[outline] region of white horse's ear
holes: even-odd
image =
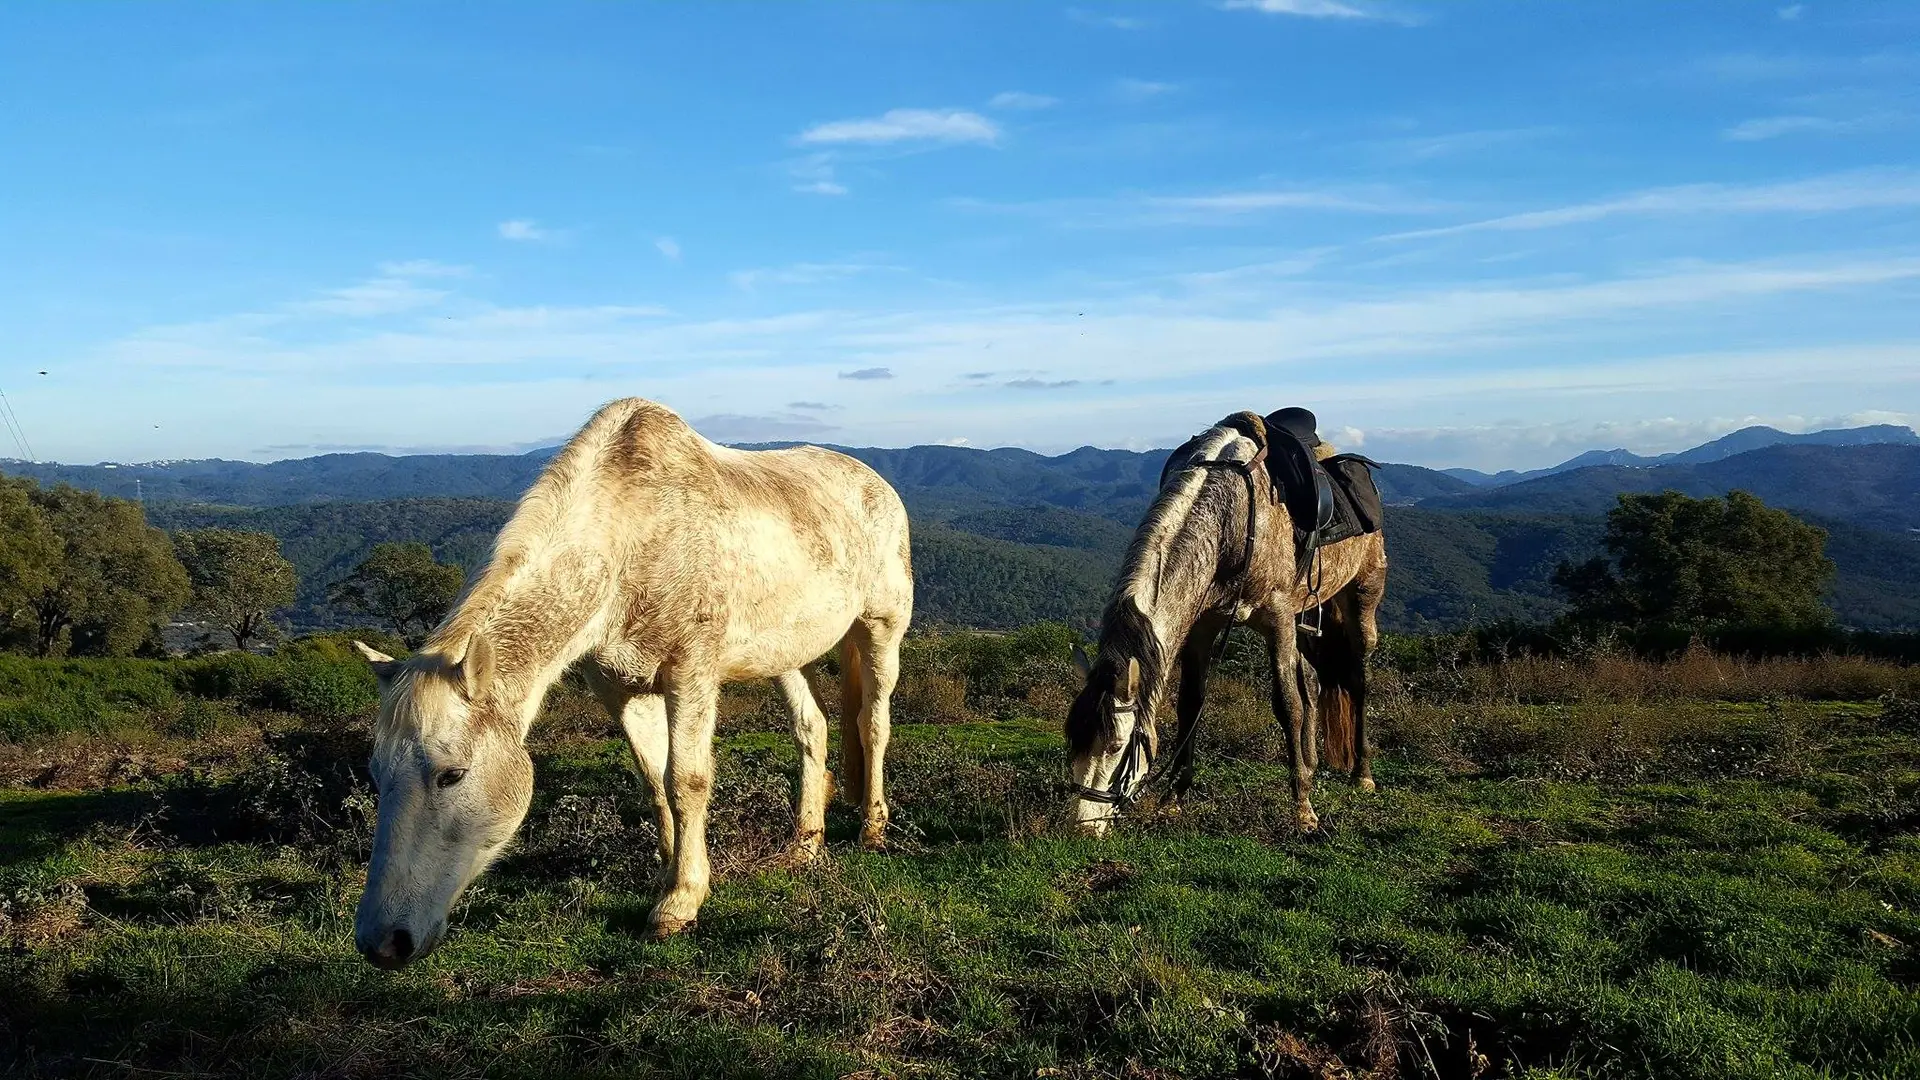
[[[1138,658],[1129,658],[1126,669],[1124,687],[1124,703],[1133,704],[1138,702],[1141,678]]]
[[[383,685],[390,681],[398,664],[394,658],[355,639],[352,644],[362,657],[368,661],[378,681]]]
[[[476,700],[493,679],[494,651],[489,640],[484,634],[477,632],[468,637],[464,653],[453,662],[460,676],[464,694],[470,701]]]
[[[1072,661],[1075,669],[1083,684],[1090,679],[1092,670],[1091,661],[1084,649],[1077,642],[1072,649]]]

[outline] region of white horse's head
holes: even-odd
[[[371,767],[378,794],[377,828],[367,882],[356,916],[355,935],[358,950],[377,967],[397,968],[432,951],[445,935],[449,912],[462,892],[508,844],[527,812],[533,788],[532,766],[523,745],[519,719],[498,705],[488,692],[492,674],[492,649],[484,637],[476,633],[450,651],[427,651],[401,662],[357,642],[356,647],[372,664],[382,686]]]

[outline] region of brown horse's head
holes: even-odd
[[[500,708],[487,692],[492,676],[492,649],[478,633],[451,649],[427,651],[401,662],[356,642],[379,676],[382,693],[371,766],[378,793],[377,827],[367,883],[355,918],[357,949],[376,966],[395,969],[430,952],[444,937],[449,912],[461,893],[508,844],[528,810],[533,784],[531,761],[523,747],[518,720]]]
[[[1134,796],[1159,748],[1154,713],[1158,687],[1164,667],[1153,629],[1137,608],[1116,606],[1106,617],[1096,660],[1076,646],[1073,659],[1085,682],[1068,711],[1066,731],[1070,754],[1069,775],[1078,791],[1074,807],[1074,818],[1089,835],[1102,835],[1119,808],[1112,800]],[[1107,798],[1088,797],[1088,792],[1104,793]]]

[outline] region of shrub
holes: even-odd
[[[335,720],[371,712],[379,703],[377,679],[366,663],[359,659],[349,662],[310,659],[285,664],[268,698],[274,707],[317,719]]]
[[[177,681],[182,691],[200,698],[231,701],[248,704],[259,704],[267,688],[282,671],[285,666],[269,658],[246,652],[227,651],[179,663],[176,668]]]
[[[397,659],[410,654],[403,640],[390,632],[377,628],[363,627],[304,635],[282,644],[274,652],[275,658],[288,661],[307,661],[316,660],[341,663],[366,663],[352,644],[358,641]]]

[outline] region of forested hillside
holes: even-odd
[[[1839,568],[1831,599],[1843,623],[1870,628],[1911,627],[1920,618],[1920,496],[1920,446],[1784,444],[1715,457],[1759,435],[1736,433],[1668,465],[1584,467],[1497,487],[1482,487],[1431,469],[1386,464],[1377,477],[1389,510],[1391,585],[1382,620],[1395,630],[1455,627],[1474,621],[1546,618],[1562,610],[1548,580],[1558,562],[1592,555],[1616,494],[1674,489],[1699,497],[1741,488],[1816,521],[1831,531],[1829,552]],[[1132,531],[1158,484],[1165,453],[1083,449],[1052,458],[1017,449],[917,448],[850,450],[897,486],[914,517],[920,622],[1000,628],[1051,618],[1088,626],[1095,618]],[[5,464],[8,471],[130,497],[136,476],[152,522],[170,530],[215,526],[270,532],[280,538],[302,581],[293,619],[305,626],[338,622],[326,602],[326,591],[382,540],[427,542],[438,557],[473,568],[550,451],[517,456],[350,454],[273,463],[189,462],[130,467]]]

